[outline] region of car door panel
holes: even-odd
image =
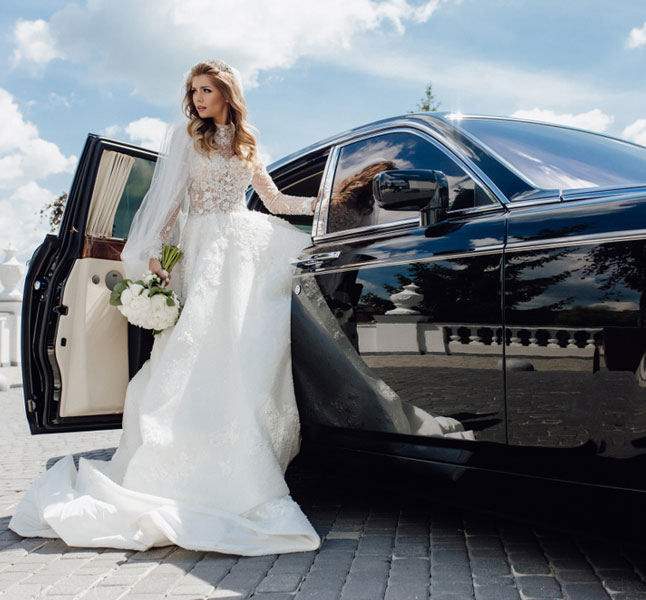
[[[60,418],[70,417],[122,413],[126,387],[129,380],[128,357],[128,331],[127,322],[118,310],[109,304],[110,290],[106,284],[117,271],[124,278],[123,268],[120,263],[113,260],[94,258],[77,258],[66,282],[61,305],[66,307],[65,313],[60,315],[56,333],[55,352],[59,370],[61,389],[59,413]]]
[[[511,211],[505,266],[505,317],[507,329],[507,388],[510,445],[516,449],[536,450],[536,460],[519,464],[518,468],[541,474],[548,472],[569,479],[646,489],[646,483],[637,474],[636,464],[646,462],[646,428],[644,358],[646,347],[645,311],[646,267],[646,199],[635,194],[605,199],[602,192],[586,200],[565,197],[565,202]],[[540,461],[537,453],[549,447],[555,462]]]
[[[419,219],[403,213],[404,220],[397,221],[397,212],[385,216],[386,224],[369,222],[361,228],[339,229],[343,223],[353,222],[351,214],[334,221],[334,236],[321,236],[316,245],[299,256],[299,269],[294,278],[293,339],[294,379],[304,429],[310,442],[359,448],[366,452],[392,453],[436,463],[468,464],[474,446],[500,449],[506,442],[502,357],[502,258],[506,229],[505,210],[495,202],[488,206],[454,211],[448,218],[428,227],[419,226]],[[389,160],[377,161],[362,152],[358,169],[373,164],[393,169],[393,164],[425,166],[426,153],[414,145],[426,142],[400,136],[391,144],[371,139],[372,148],[390,147]],[[449,172],[462,200],[475,199],[475,191],[462,171]],[[354,176],[350,167],[343,174],[349,180]]]
[[[111,286],[124,276],[119,256],[130,221],[149,184],[156,154],[125,144],[113,143],[90,134],[81,157],[65,209],[58,236],[50,236],[34,255],[26,280],[25,304],[28,312],[23,319],[23,369],[27,415],[32,433],[120,427],[126,383],[150,352],[151,342],[140,340],[151,332],[134,331],[117,309],[108,303]],[[134,357],[133,348],[139,353]]]

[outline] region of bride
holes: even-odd
[[[183,107],[187,119],[170,134],[168,151],[160,155],[150,189],[135,217],[121,256],[127,278],[140,278],[147,267],[163,276],[185,305],[177,324],[155,336],[151,356],[128,384],[124,405],[123,430],[118,449],[109,462],[80,458],[78,472],[70,455],[61,460],[36,480],[15,510],[9,528],[23,536],[58,537],[71,546],[102,547],[142,550],[171,543],[189,549],[249,555],[315,550],[321,543],[318,535],[289,492],[284,477],[286,467],[300,449],[300,425],[293,389],[290,348],[291,266],[288,260],[310,243],[310,236],[277,216],[246,209],[245,192],[250,182],[271,213],[313,215],[316,198],[281,194],[257,156],[255,140],[249,129],[239,73],[222,61],[206,61],[193,66],[187,79]],[[183,257],[170,275],[162,271],[159,259],[162,246],[179,227]],[[189,205],[185,218],[179,218],[183,204]]]

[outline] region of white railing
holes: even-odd
[[[384,315],[375,317],[375,321],[370,323],[359,323],[357,327],[360,353],[432,353],[501,354],[502,334],[501,326],[493,324],[468,324],[456,322],[426,322],[422,315]],[[507,327],[508,344],[506,350],[506,355],[529,356],[592,356],[597,345],[601,343],[601,329],[553,326],[549,327],[526,326]]]

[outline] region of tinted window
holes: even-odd
[[[646,183],[646,148],[592,133],[548,125],[490,119],[477,119],[463,118],[458,126],[470,133],[517,170],[533,187],[540,189],[570,189],[622,185],[637,185]]]
[[[334,178],[329,210],[327,229],[328,233],[405,219],[419,216],[419,211],[403,211],[383,210],[376,205],[372,193],[372,182],[374,175],[385,170],[408,169],[430,169],[442,171],[447,178],[449,185],[450,209],[454,210],[492,203],[491,199],[483,192],[458,164],[431,143],[414,134],[406,133],[390,133],[344,146],[341,150]]]
[[[150,186],[155,165],[154,161],[141,158],[135,158],[130,172],[115,215],[112,234],[114,238],[126,239],[129,231],[132,220]]]

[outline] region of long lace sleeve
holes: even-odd
[[[160,260],[163,246],[167,244],[170,238],[173,228],[175,222],[181,207],[184,190],[182,190],[177,196],[174,202],[175,207],[167,218],[163,226],[160,231],[159,236],[156,238],[154,246],[151,247],[148,258],[159,258]]]
[[[273,180],[267,171],[265,165],[260,165],[255,171],[251,182],[253,187],[260,197],[263,203],[269,211],[275,214],[288,214],[313,215],[316,197],[297,196],[285,194],[279,191]]]

